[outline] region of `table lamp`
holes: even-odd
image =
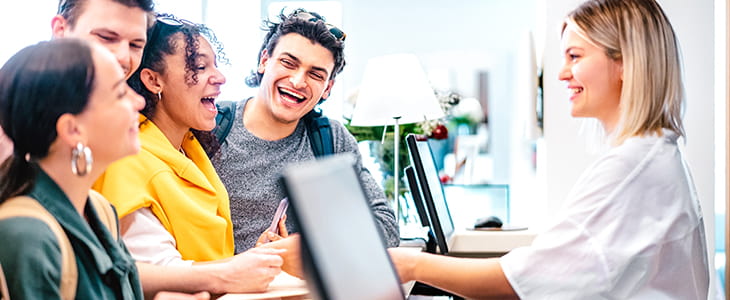
[[[399,124],[406,124],[441,118],[445,115],[424,72],[415,54],[391,54],[370,59],[367,63],[350,123],[353,126],[383,126],[394,125],[394,195],[393,208],[398,219],[400,219],[398,210],[399,194],[399,147],[400,141]]]

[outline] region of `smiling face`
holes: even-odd
[[[138,135],[138,111],[144,107],[144,99],[130,88],[127,84],[122,69],[109,51],[97,45],[92,47],[92,54],[95,70],[94,87],[90,95],[89,101],[85,109],[79,116],[87,133],[88,147],[92,149],[95,161],[102,163],[110,163],[125,156],[138,153],[140,146]]]
[[[269,118],[272,122],[293,126],[323,98],[327,98],[334,81],[329,79],[334,66],[334,59],[332,53],[322,46],[296,33],[290,33],[280,37],[273,53],[263,52],[258,71],[263,74],[258,96],[259,104],[265,106],[265,113],[256,115],[256,117]]]
[[[126,78],[130,77],[140,64],[146,40],[147,22],[147,13],[139,7],[128,7],[122,4],[109,0],[88,0],[83,3],[83,8],[77,19],[75,24],[69,24],[65,18],[59,15],[55,16],[52,21],[53,36],[57,38],[66,37],[75,37],[99,43],[111,51],[122,68]]]
[[[175,53],[164,57],[165,65],[165,71],[160,76],[160,83],[162,99],[158,103],[157,111],[153,121],[157,122],[158,118],[165,118],[164,122],[186,131],[190,129],[209,131],[215,127],[215,119],[217,112],[215,105],[215,100],[220,93],[220,86],[226,82],[224,75],[217,69],[216,55],[210,44],[205,38],[198,36],[199,49],[193,66],[197,72],[197,82],[192,78],[192,71],[186,70],[186,56],[185,43],[182,33],[177,33],[174,37],[176,46]]]
[[[571,116],[576,117],[589,117],[598,119],[609,133],[615,127],[620,117],[620,101],[622,82],[622,66],[621,61],[610,59],[603,50],[588,41],[581,36],[573,25],[568,25],[563,33],[561,44],[564,55],[564,65],[559,74],[559,79],[566,82],[570,91],[570,100],[572,104]]]

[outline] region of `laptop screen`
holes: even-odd
[[[375,219],[354,167],[355,158],[350,154],[337,154],[313,161],[292,165],[285,169],[283,179],[288,195],[295,222],[299,225],[302,237],[302,259],[308,285],[315,299],[405,299],[398,276],[390,260],[381,231],[377,228]]]
[[[412,164],[415,170],[417,180],[421,189],[421,193],[424,202],[427,209],[432,229],[436,237],[438,246],[441,254],[448,254],[448,241],[453,234],[455,229],[449,210],[434,159],[429,145],[427,140],[419,141],[414,134],[409,134],[406,139]]]

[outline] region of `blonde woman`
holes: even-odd
[[[595,118],[603,127],[610,149],[584,173],[572,190],[560,218],[529,246],[516,249],[499,259],[463,259],[424,254],[416,254],[391,248],[391,254],[403,281],[418,280],[470,298],[589,299],[707,299],[709,275],[703,220],[691,176],[676,141],[684,135],[680,112],[684,98],[677,41],[674,31],[661,7],[654,0],[595,0],[586,2],[568,15],[563,25],[561,42],[564,56],[564,65],[558,76],[571,91],[572,117]]]

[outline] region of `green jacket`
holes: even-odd
[[[53,180],[44,171],[39,171],[34,187],[28,196],[34,198],[52,214],[63,228],[73,248],[76,258],[78,273],[77,299],[143,299],[137,270],[133,260],[121,240],[114,241],[89,202],[85,208],[86,220],[78,214],[68,198]],[[59,299],[61,253],[57,240],[48,226],[40,220],[24,217],[0,220],[0,262],[7,277],[10,299]]]

